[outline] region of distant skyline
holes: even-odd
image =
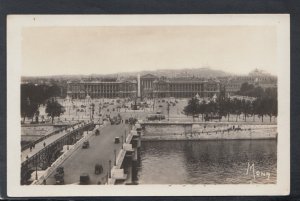
[[[247,74],[256,68],[264,70],[269,73],[277,76],[276,33],[276,27],[272,26],[135,26],[116,26],[114,27],[106,26],[100,27],[31,27],[23,28],[22,33],[22,76],[74,75],[105,74],[111,74],[125,72],[147,71],[167,69],[184,69],[209,67],[213,69],[235,74]]]

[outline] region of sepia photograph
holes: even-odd
[[[29,196],[159,195],[289,195],[289,136],[289,15],[235,15],[108,15],[104,16],[56,15],[8,15],[8,147],[8,192],[15,196]]]

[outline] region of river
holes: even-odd
[[[267,184],[276,183],[277,173],[277,140],[218,140],[202,141],[198,141],[143,141],[140,152],[140,161],[137,175],[139,184],[248,184],[252,183]]]

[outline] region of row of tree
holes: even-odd
[[[240,115],[244,115],[244,120],[246,121],[248,116],[252,116],[255,122],[255,115],[261,117],[262,123],[265,115],[269,116],[270,120],[273,116],[277,116],[277,100],[272,98],[264,98],[259,98],[253,101],[242,99],[244,100],[234,99],[229,99],[229,98],[221,100],[217,98],[217,101],[208,101],[210,102],[203,101],[199,101],[196,97],[189,100],[188,104],[184,109],[184,113],[193,117],[193,118],[199,115],[203,116],[202,117],[202,122],[204,118],[210,119],[217,118],[221,120],[222,117],[227,117],[230,122],[230,115],[235,115],[237,120]]]
[[[202,120],[213,119],[217,119],[221,120],[222,117],[227,117],[229,122],[231,115],[235,115],[237,120],[240,115],[244,115],[244,120],[246,121],[248,116],[252,116],[255,122],[255,116],[260,116],[263,123],[265,115],[269,116],[271,122],[272,117],[274,116],[276,117],[278,112],[277,109],[277,89],[269,89],[263,90],[263,92],[255,95],[258,96],[254,99],[244,98],[245,99],[230,98],[220,97],[214,101],[204,101],[206,100],[201,101],[196,98],[189,100],[188,104],[184,109],[184,113],[187,115],[193,116],[193,120],[197,116],[202,115]],[[244,90],[242,85],[240,92]]]
[[[39,120],[39,106],[42,104],[47,104],[46,106],[46,110],[47,116],[51,117],[53,124],[54,117],[59,116],[65,111],[63,107],[53,98],[50,97],[53,97],[58,96],[60,92],[60,88],[59,87],[55,85],[51,86],[45,85],[23,84],[21,86],[21,117],[23,118],[23,122],[25,122],[25,118],[31,118],[32,122],[35,116],[36,122],[40,121]]]
[[[235,93],[238,95],[252,97],[259,98],[263,98],[268,97],[277,98],[277,88],[266,88],[265,91],[262,87],[258,86],[255,86],[246,82],[242,84],[240,90],[237,92]]]

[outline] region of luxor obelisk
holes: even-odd
[[[137,98],[140,99],[141,97],[141,93],[140,80],[140,74],[138,74],[137,79],[138,83],[138,87]]]

